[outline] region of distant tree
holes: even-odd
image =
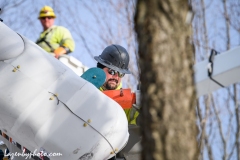
[[[198,156],[197,141],[197,131],[195,109],[195,102],[196,98],[195,94],[193,72],[193,48],[191,42],[191,21],[186,20],[188,13],[191,11],[187,1],[176,1],[166,0],[162,1],[156,0],[139,0],[137,3],[137,9],[135,17],[135,28],[137,33],[139,45],[139,56],[141,73],[140,77],[141,85],[141,105],[142,109],[141,120],[141,124],[143,137],[142,146],[142,160],[196,160]]]
[[[240,120],[239,111],[240,107],[239,102],[239,84],[234,84],[199,98],[197,108],[197,117],[199,128],[199,134],[198,138],[200,149],[200,153],[199,160],[216,160],[220,159],[225,160],[240,160],[240,143],[239,139],[240,133]],[[192,4],[195,15],[192,25],[194,30],[193,37],[194,41],[193,42],[196,49],[196,62],[207,59],[211,49],[214,49],[220,53],[240,45],[239,37],[240,33],[239,8],[240,4],[239,1],[230,1],[224,0],[220,2],[205,0],[192,0]]]

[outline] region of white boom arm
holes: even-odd
[[[225,87],[238,82],[240,81],[240,47],[239,47],[232,49],[217,55],[213,61],[213,69],[212,78],[216,81],[223,85]],[[195,81],[197,92],[197,96],[199,97],[208,93],[210,93],[220,88],[221,88],[221,86],[209,78],[208,73],[208,67],[209,63],[208,59],[198,63],[194,66],[195,72]]]

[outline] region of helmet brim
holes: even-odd
[[[53,17],[55,20],[56,16],[54,15],[41,15],[37,18],[39,19],[45,17]]]
[[[121,72],[119,73],[131,74],[131,72],[127,69],[122,69],[115,66],[110,63],[111,62],[105,61],[98,56],[95,56],[94,59],[98,62],[107,67],[116,71]]]

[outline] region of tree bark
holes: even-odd
[[[197,133],[195,109],[196,96],[195,93],[193,71],[193,48],[190,41],[191,31],[190,24],[186,24],[186,17],[189,10],[188,1],[161,0],[139,0],[136,7],[135,22],[135,29],[138,37],[141,74],[140,76],[141,86],[141,112],[140,119],[143,137],[142,144],[143,149],[142,154],[142,160],[196,160],[198,156],[197,141],[196,142]]]

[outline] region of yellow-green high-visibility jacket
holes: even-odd
[[[66,27],[58,26],[53,26],[51,27],[45,31],[42,32],[36,43],[42,48],[46,51],[48,52],[52,52],[59,47],[63,47],[68,49],[70,51],[68,52],[73,52],[75,47],[75,44],[71,34],[68,29],[64,28]]]
[[[128,125],[129,124],[137,125],[137,124],[136,120],[139,115],[139,113],[136,109],[132,107],[133,108],[128,109],[124,109],[124,111],[126,115],[128,121]],[[122,88],[122,84],[121,84],[115,89],[118,90]],[[104,91],[104,90],[101,86],[100,89],[99,87],[100,91]]]

